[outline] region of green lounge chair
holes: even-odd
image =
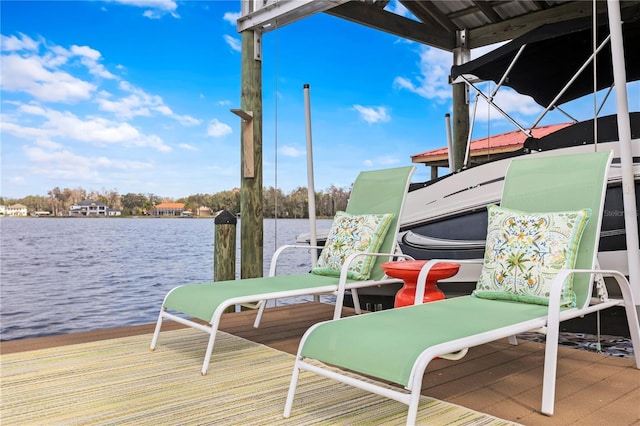
[[[562,268],[552,280],[547,306],[523,301],[493,300],[472,295],[421,304],[425,278],[430,267],[439,261],[428,262],[420,273],[415,305],[319,323],[309,328],[300,342],[283,417],[290,417],[300,370],[310,371],[398,401],[408,405],[407,425],[415,423],[423,378],[429,362],[436,357],[458,359],[469,348],[503,338],[515,345],[515,334],[546,327],[546,345],[541,412],[552,416],[554,408],[559,322],[618,305],[624,306],[630,329],[636,364],[640,369],[640,331],[630,285],[625,276],[616,271],[597,270],[596,257],[606,184],[606,174],[611,158],[611,152],[513,160],[506,176],[501,207],[527,212],[559,212],[590,208],[591,214],[579,245],[574,269]],[[623,300],[613,300],[603,296],[602,300],[592,301],[593,274],[613,277],[621,289]],[[314,360],[404,386],[396,390],[352,378],[308,360]],[[573,276],[574,306],[561,307],[561,290],[567,276]]]
[[[221,317],[228,307],[238,304],[260,303],[254,326],[258,327],[266,301],[279,298],[332,293],[338,294],[333,318],[340,318],[346,289],[351,291],[357,313],[361,313],[357,295],[358,288],[394,283],[399,284],[400,280],[387,278],[379,265],[392,257],[404,256],[400,253],[396,253],[399,222],[410,180],[415,168],[408,166],[360,173],[353,185],[346,210],[348,215],[386,215],[385,225],[388,230],[380,239],[381,243],[377,250],[355,252],[347,256],[342,267],[337,267],[330,276],[311,273],[276,276],[277,258],[284,249],[297,248],[308,250],[314,247],[289,245],[281,247],[274,253],[268,277],[183,285],[172,289],[164,298],[151,344],[151,350],[155,349],[164,318],[170,319],[203,331],[210,334],[201,373],[206,375]],[[350,275],[351,268],[358,265],[364,259],[369,259],[372,265],[370,274]],[[320,257],[328,248],[316,247],[323,250]],[[207,323],[195,322],[193,317]]]

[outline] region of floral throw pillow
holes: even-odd
[[[569,269],[574,267],[580,239],[591,214],[590,209],[550,213],[527,213],[490,205],[488,209],[488,228],[483,268],[473,295],[480,298],[511,300],[528,303],[547,305],[552,282],[557,273],[562,269]],[[561,294],[561,306],[575,306],[575,295],[572,285],[573,281],[571,275],[564,284]]]
[[[393,214],[352,215],[344,212],[337,212],[324,247],[312,272],[318,275],[339,276],[343,264],[347,257],[355,252],[377,252],[382,244],[392,219]],[[376,260],[375,256],[360,256],[352,262],[348,272],[348,279],[365,280],[369,278],[373,266]]]

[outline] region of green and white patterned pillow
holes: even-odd
[[[318,259],[316,267],[312,268],[312,273],[319,275],[334,276],[340,276],[340,272],[345,259],[354,252],[377,252],[383,243],[393,216],[392,214],[351,215],[344,212],[337,212],[323,249]],[[375,256],[360,256],[353,261],[348,272],[348,279],[365,280],[369,278],[373,266],[376,260]]]
[[[591,209],[549,213],[527,213],[491,205],[488,209],[488,228],[484,260],[481,276],[472,295],[480,298],[510,300],[536,304],[547,305],[552,281],[560,270],[574,268],[580,239],[591,214]],[[564,284],[561,294],[561,306],[575,306],[576,297],[572,286],[573,280],[571,275]]]

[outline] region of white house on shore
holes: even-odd
[[[20,204],[16,204],[9,206],[5,207],[5,215],[8,216],[13,216],[18,217],[22,216],[26,217],[27,215],[27,206]]]
[[[69,216],[106,216],[107,214],[108,206],[102,202],[91,200],[84,200],[70,206],[69,211]]]

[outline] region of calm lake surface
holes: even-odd
[[[213,281],[214,219],[93,218],[0,218],[0,340],[10,340],[155,322],[164,296],[171,288],[182,284]],[[272,254],[279,245],[294,244],[297,235],[309,231],[309,221],[304,219],[267,219],[264,223],[264,274],[267,275]],[[310,271],[310,254],[308,250],[293,250],[278,270],[279,274]],[[236,273],[240,274],[240,223],[237,224],[237,260]],[[332,220],[318,220],[318,229],[329,229]],[[309,299],[288,301],[293,303]]]

